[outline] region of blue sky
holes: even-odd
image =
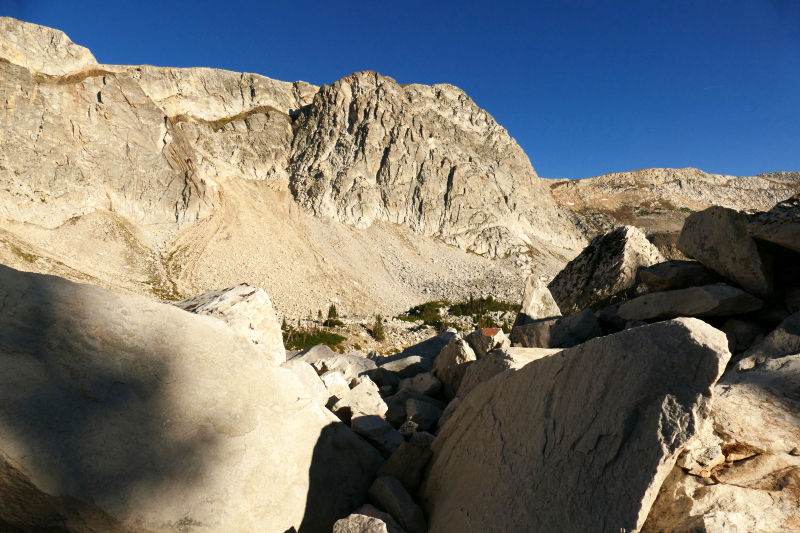
[[[251,72],[286,81],[304,80],[321,86],[359,70],[375,70],[402,83],[450,83],[461,88],[501,123],[525,150],[541,177],[576,178],[653,167],[696,167],[709,172],[742,175],[785,170],[800,171],[800,2],[796,0],[566,0],[471,2],[389,2],[249,1],[223,2],[166,0],[154,2],[0,0],[0,14],[64,30],[73,41],[89,48],[100,62],[184,67],[204,66]]]

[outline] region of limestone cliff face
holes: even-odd
[[[552,200],[544,180],[539,179],[524,152],[499,124],[459,89],[449,85],[399,85],[392,79],[373,72],[360,72],[321,88],[311,105],[304,109],[296,122],[290,173],[292,190],[298,202],[319,214],[366,229],[377,219],[410,226],[417,233],[440,237],[446,242],[477,253],[498,256],[526,249],[534,241],[537,248],[557,247],[575,249],[585,244],[582,237]]]

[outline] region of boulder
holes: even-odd
[[[269,360],[279,364],[286,360],[285,350],[280,323],[269,297],[263,289],[244,284],[225,289],[209,291],[197,296],[180,301],[173,305],[187,311],[220,319],[259,348]]]
[[[256,346],[216,318],[188,313],[173,306],[54,277],[20,272],[0,265],[0,291],[4,303],[0,311],[0,496],[0,530],[39,531],[48,524],[62,532],[89,531],[80,524],[95,521],[90,530],[117,533],[174,528],[174,524],[202,524],[210,531],[330,531],[334,523],[364,503],[364,495],[383,460],[377,452],[315,401],[292,372],[271,363]]]
[[[368,495],[375,505],[389,513],[407,533],[427,533],[428,529],[426,521],[421,508],[412,499],[399,480],[391,476],[384,476],[376,479],[369,489]]]
[[[349,423],[351,419],[359,414],[364,415],[375,415],[382,417],[386,414],[388,407],[381,397],[377,386],[372,382],[365,380],[343,395],[334,405],[331,409],[336,416],[346,423]]]
[[[338,354],[325,345],[319,345],[307,350],[299,353],[291,360],[303,361],[312,365],[320,375],[330,372],[340,372],[348,383],[361,376],[370,375],[374,372],[377,367],[376,363],[359,352],[355,352],[348,354]]]
[[[416,399],[408,399],[406,406],[407,420],[414,422],[417,426],[416,431],[423,431],[427,432],[433,428],[442,415],[443,411],[439,408],[431,403]]]
[[[800,312],[800,287],[794,287],[788,289],[785,294],[785,304],[788,312],[793,314],[799,312]]]
[[[379,510],[372,505],[366,504],[358,509],[352,514],[346,518],[335,522],[333,533],[405,533],[404,531],[390,515]]]
[[[676,466],[663,485],[642,531],[647,533],[689,531],[702,531],[712,533],[747,533],[755,531],[795,532],[800,521],[800,423],[797,415],[800,411],[800,354],[770,360],[753,371],[744,372],[728,371],[716,386],[710,424],[705,427],[698,441],[702,443],[693,455],[711,458],[712,467],[704,471],[691,468],[692,464]]]
[[[469,367],[461,383],[456,396],[446,407],[438,423],[439,428],[443,427],[445,423],[449,420],[463,399],[475,388],[480,384],[488,381],[496,375],[508,370],[516,370],[533,361],[562,351],[562,349],[518,348],[506,348],[493,351],[484,358]]]
[[[410,437],[409,442],[404,442],[397,450],[384,464],[378,471],[378,477],[391,476],[398,479],[409,493],[414,493],[419,487],[422,477],[422,472],[432,456],[431,445],[434,436],[424,432],[415,432]]]
[[[393,372],[401,379],[410,378],[422,373],[429,372],[433,369],[433,365],[429,359],[419,356],[411,356],[382,364],[380,368]]]
[[[725,334],[696,319],[683,318],[638,328],[597,339],[531,363],[516,372],[504,372],[469,393],[433,443],[434,456],[426,484],[426,497],[431,509],[431,532],[458,531],[597,531],[602,532],[639,531],[660,486],[686,444],[697,434],[699,425],[708,417],[712,389],[730,357]]]
[[[362,437],[380,452],[383,457],[387,459],[392,456],[405,441],[402,435],[385,420],[379,416],[373,415],[363,415],[357,414],[352,417],[351,424],[353,431]]]
[[[763,301],[739,289],[726,285],[711,285],[707,286],[647,294],[626,302],[619,307],[618,316],[622,319],[628,321],[653,320],[661,320],[683,316],[694,317],[726,316],[740,314],[758,310],[763,306]]]
[[[448,344],[434,361],[434,373],[442,381],[442,393],[448,400],[454,397],[459,387],[467,368],[477,359],[475,353],[467,342],[459,335],[453,337]]]
[[[739,318],[729,318],[720,329],[733,340],[731,352],[742,352],[748,349],[756,342],[764,339],[764,329],[757,323],[751,320]]]
[[[401,380],[397,374],[383,367],[378,367],[372,374],[371,379],[380,387],[387,386],[395,390],[398,387]]]
[[[581,253],[564,267],[548,286],[549,290],[564,315],[570,315],[587,308],[597,311],[611,303],[613,298],[631,292],[639,283],[638,271],[665,260],[656,247],[651,244],[640,230],[632,226],[622,226],[606,234],[595,237]]]
[[[321,381],[328,391],[329,393],[329,399],[334,396],[338,401],[351,391],[348,383],[340,372],[329,372],[321,377]]]
[[[441,388],[441,381],[430,372],[418,374],[412,378],[408,378],[400,382],[398,388],[402,390],[409,388],[430,396],[435,396]]]
[[[473,350],[477,359],[481,359],[489,352],[496,349],[510,346],[510,341],[501,328],[482,328],[474,331],[466,336],[465,340]]]
[[[758,296],[766,296],[772,293],[772,267],[770,254],[762,255],[756,242],[748,233],[748,216],[735,210],[718,206],[714,206],[703,211],[691,214],[685,221],[678,240],[678,247],[686,255],[699,261],[707,267],[741,285],[747,291]]]
[[[750,235],[763,240],[771,242],[785,248],[800,252],[800,193],[791,198],[779,203],[767,212],[757,214],[751,217],[747,228]]]
[[[625,322],[617,316],[618,309],[624,301],[610,305],[595,313],[595,315],[604,334],[610,334],[622,331],[625,327]]]
[[[713,284],[719,281],[720,277],[697,261],[671,260],[645,268],[640,271],[641,280],[647,286],[649,293],[668,291]]]
[[[520,309],[514,322],[513,326],[523,325],[527,319],[533,320],[561,316],[561,311],[558,306],[546,284],[542,282],[538,276],[531,274],[526,280]]]
[[[427,403],[429,403],[439,409],[444,409],[446,405],[445,403],[432,398],[413,389],[404,389],[391,396],[385,398],[385,402],[388,407],[385,418],[393,427],[400,428],[408,418],[407,413],[407,400],[414,399]]]
[[[585,309],[585,310],[565,318],[562,321],[566,334],[565,346],[570,347],[577,345],[596,337],[602,336],[603,332],[597,319],[591,309]]]
[[[786,319],[774,330],[765,337],[763,341],[752,347],[745,352],[743,360],[739,362],[739,368],[743,370],[751,368],[757,364],[762,363],[768,359],[782,357],[788,355],[800,353],[800,311],[790,316]]]
[[[510,339],[512,346],[516,347],[531,348],[551,348],[563,345],[567,339],[567,333],[562,321],[562,319],[554,318],[540,320],[521,326],[514,327],[511,333]]]
[[[310,364],[300,361],[294,361],[290,360],[281,364],[280,366],[289,370],[297,377],[304,387],[307,392],[321,405],[326,406],[332,394],[314,369]]]

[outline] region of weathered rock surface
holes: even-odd
[[[432,507],[430,531],[610,531],[637,531],[644,521],[661,484],[687,442],[691,440],[709,414],[711,391],[730,357],[725,335],[697,319],[679,319],[630,330],[598,339],[529,364],[515,372],[504,373],[475,389],[464,401],[433,443],[434,457],[425,492]]]
[[[345,423],[349,423],[352,417],[359,415],[376,415],[381,418],[386,414],[388,407],[381,397],[377,385],[366,379],[344,394],[334,405],[331,410]]]
[[[664,259],[660,252],[649,242],[641,231],[631,226],[623,226],[609,233],[597,237],[574,259],[567,264],[548,286],[549,290],[564,315],[571,315],[588,307],[596,311],[607,305],[614,296],[634,288],[639,282],[638,273],[640,269],[662,262]]]
[[[300,361],[294,361],[290,360],[281,364],[280,366],[289,370],[295,375],[304,387],[307,392],[321,405],[326,406],[332,394],[314,369],[310,364]]]
[[[731,352],[743,352],[749,348],[755,343],[764,339],[764,329],[757,323],[751,320],[738,318],[731,318],[726,321],[720,329],[728,335],[729,341],[733,340]]]
[[[424,357],[416,356],[410,356],[404,358],[388,362],[381,365],[380,368],[393,372],[401,379],[412,378],[418,374],[430,372],[434,368],[430,360]]]
[[[746,313],[758,310],[763,306],[763,301],[739,289],[726,285],[710,285],[708,286],[653,293],[641,296],[622,304],[617,313],[619,317],[627,321],[660,320],[683,316],[692,317],[726,316]]]
[[[405,379],[399,382],[398,388],[401,390],[408,388],[415,390],[423,394],[434,396],[438,393],[441,387],[441,381],[431,373],[422,373],[410,378]]]
[[[257,347],[214,318],[190,314],[174,307],[52,277],[18,272],[0,265],[0,290],[4,304],[0,312],[0,444],[4,475],[0,476],[0,522],[13,530],[28,530],[57,522],[62,531],[89,531],[79,524],[89,516],[106,517],[95,525],[103,531],[167,531],[179,523],[201,523],[213,531],[285,531],[291,527],[311,531],[329,531],[334,523],[363,503],[364,494],[382,461],[379,454],[314,401],[291,371],[269,363]]]
[[[754,371],[743,372],[729,371],[716,386],[712,417],[713,424],[706,428],[700,439],[707,447],[697,450],[709,456],[721,454],[723,461],[704,472],[692,476],[690,469],[676,467],[665,482],[642,531],[648,533],[666,533],[690,531],[702,531],[710,533],[745,533],[754,531],[795,532],[800,521],[800,402],[800,354],[771,360]]]
[[[773,289],[772,280],[772,264],[768,254],[762,256],[756,243],[748,233],[748,216],[732,209],[716,206],[693,214],[686,219],[678,240],[678,248],[688,256],[699,261],[705,266],[741,285],[747,291],[757,295],[770,295]]]
[[[385,398],[385,402],[388,408],[385,417],[386,419],[393,427],[400,428],[408,419],[407,407],[408,401],[412,399],[431,404],[441,411],[446,407],[445,403],[430,397],[413,389],[404,389],[391,396]],[[416,430],[418,424],[413,424],[413,430]]]
[[[545,283],[541,281],[539,277],[535,275],[530,275],[526,280],[519,312],[513,326],[523,325],[527,319],[534,320],[547,318],[561,316],[561,311]]]
[[[338,521],[334,526],[334,533],[406,533],[389,514],[382,512],[371,505],[367,504],[358,509],[351,515],[344,519]]]
[[[567,317],[562,320],[562,324],[565,328],[566,336],[565,347],[571,347],[580,344],[591,339],[602,335],[602,331],[599,322],[590,308],[585,310]]]
[[[387,459],[392,456],[405,441],[402,435],[385,420],[379,416],[373,415],[357,415],[352,418],[351,427],[357,434],[361,436],[381,453],[382,456]]]
[[[369,490],[369,496],[373,503],[387,512],[397,521],[404,530],[410,533],[427,533],[427,524],[421,508],[416,504],[397,478],[386,476],[376,479]]]
[[[504,348],[510,346],[510,341],[501,328],[482,328],[472,332],[464,338],[473,350],[477,359],[481,359],[488,353],[496,349]]]
[[[513,327],[510,337],[510,341],[513,347],[532,348],[553,348],[563,345],[567,339],[567,333],[561,319],[541,319],[525,325]]]
[[[175,303],[177,307],[193,313],[211,316],[220,319],[237,332],[249,340],[272,361],[278,364],[285,362],[285,350],[280,324],[270,299],[264,290],[244,284],[234,287],[216,291],[212,291]]]
[[[790,198],[777,204],[767,212],[760,213],[752,217],[748,225],[748,231],[751,236],[800,252],[800,193]]]
[[[433,429],[442,415],[443,411],[439,408],[430,402],[418,399],[408,399],[406,406],[406,410],[408,421],[414,422],[417,427],[416,431],[420,431],[427,432]]]
[[[709,285],[719,281],[719,277],[697,261],[672,260],[657,264],[639,271],[641,279],[651,293],[658,292],[683,289],[691,287]]]
[[[739,362],[739,367],[744,370],[752,367],[769,359],[793,354],[800,353],[800,311],[788,317],[774,330],[767,335],[763,341],[752,347],[745,352],[745,358]]]
[[[330,372],[321,376],[321,380],[328,392],[330,397],[335,397],[337,400],[343,398],[351,390],[348,382],[340,372]]]
[[[477,358],[474,352],[468,343],[459,335],[453,337],[449,343],[434,361],[434,373],[441,380],[442,386],[442,392],[445,397],[449,399],[455,397],[464,375],[468,368]]]
[[[420,485],[423,470],[432,456],[430,446],[433,440],[433,436],[424,432],[414,432],[408,442],[404,442],[397,450],[381,467],[378,472],[378,477],[391,476],[397,478],[403,485],[409,493],[414,493]]]

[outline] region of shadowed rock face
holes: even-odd
[[[459,89],[449,85],[398,85],[394,80],[372,72],[360,72],[322,88],[297,121],[291,168],[292,190],[298,201],[315,212],[365,229],[378,219],[407,225],[420,234],[442,237],[445,242],[482,254],[499,257],[520,249],[535,241],[546,248],[579,248],[584,240],[551,198],[544,180],[539,179],[523,151],[492,118]]]
[[[0,530],[35,531],[40,524],[59,526],[58,532],[165,532],[191,526],[214,531],[285,531],[293,526],[301,532],[331,531],[333,523],[365,503],[365,494],[382,462],[381,456],[310,396],[292,372],[277,366],[252,343],[215,318],[192,314],[175,307],[53,277],[19,272],[0,265],[0,467]]]

